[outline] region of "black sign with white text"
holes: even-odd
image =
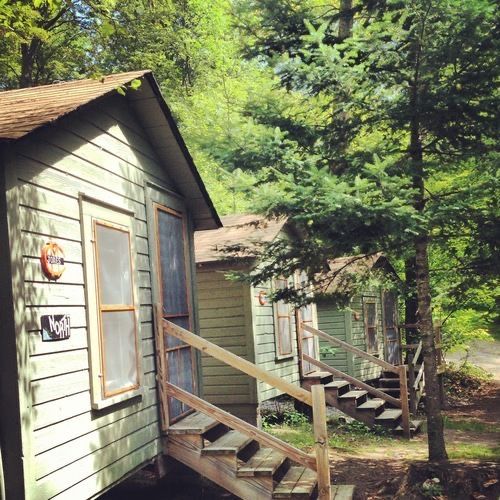
[[[70,315],[43,315],[41,319],[42,341],[55,341],[68,339],[70,336]]]

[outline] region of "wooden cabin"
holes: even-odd
[[[299,354],[301,350],[316,358],[318,350],[317,340],[310,335],[301,336],[298,331],[298,320],[317,326],[316,309],[314,303],[297,310],[283,301],[273,303],[269,297],[275,288],[293,285],[293,280],[300,280],[300,276],[287,279],[279,278],[270,283],[254,286],[246,282],[230,280],[230,270],[249,272],[259,264],[257,256],[252,254],[252,245],[258,251],[257,246],[271,242],[279,238],[293,238],[294,234],[284,220],[268,220],[257,214],[222,216],[223,227],[214,231],[199,231],[195,236],[198,299],[201,336],[250,361],[268,372],[276,375],[297,386],[301,384],[301,377],[315,370],[309,363],[301,363]],[[262,382],[258,382],[211,358],[202,357],[204,377],[204,397],[209,401],[252,423],[257,421],[258,408],[263,402],[279,396],[282,392]],[[247,251],[237,257],[222,250],[232,245],[246,247]]]
[[[395,292],[387,289],[382,285],[364,285],[364,289],[353,296],[345,308],[340,308],[332,300],[324,299],[317,301],[318,328],[332,336],[394,365],[401,365],[401,342],[398,329],[397,296]],[[365,275],[382,272],[388,279],[398,282],[399,278],[387,258],[380,254],[374,256],[359,258],[359,256],[339,258],[329,262],[330,271],[334,277],[326,289],[326,293],[335,293],[341,287],[349,286],[349,275]],[[362,381],[374,380],[381,376],[382,369],[370,362],[340,348],[331,349],[331,345],[320,339],[321,360],[330,366]]]
[[[0,319],[2,326],[0,357],[0,498],[8,500],[93,499],[154,460],[164,473],[170,459],[177,460],[245,500],[281,498],[352,498],[353,486],[331,486],[322,393],[299,388],[293,312],[282,304],[275,310],[265,299],[266,289],[245,289],[223,279],[221,272],[200,279],[202,300],[214,300],[200,311],[205,327],[224,331],[223,344],[243,354],[250,344],[249,356],[278,377],[199,337],[193,232],[218,229],[221,223],[151,71],[141,71],[0,93]],[[198,349],[313,406],[317,452],[315,458],[199,398],[202,390],[228,404],[233,390],[216,391],[214,381],[232,382],[217,365],[206,363],[207,375],[201,375]],[[236,400],[245,403],[280,392],[259,382],[260,396],[236,392],[249,383],[240,377],[232,379]],[[274,313],[290,334],[278,340],[273,336]],[[243,342],[253,323],[259,328],[257,344]]]
[[[217,228],[221,223],[151,72],[141,71],[114,75],[97,80],[84,80],[11,91],[0,92],[0,240],[2,260],[0,271],[2,346],[0,353],[0,433],[1,455],[0,484],[7,499],[80,499],[93,497],[163,453],[157,391],[152,304],[163,303],[163,315],[178,324],[197,331],[194,286],[193,231]],[[176,342],[169,347],[169,379],[193,392],[200,383],[190,350]],[[168,399],[169,418],[178,418],[188,409],[173,398]]]

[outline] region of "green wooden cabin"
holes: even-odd
[[[81,499],[94,497],[162,454],[161,427],[157,389],[152,304],[163,303],[163,316],[194,331],[198,330],[194,278],[193,231],[220,227],[220,221],[151,72],[145,71],[114,75],[97,80],[84,80],[0,93],[0,256],[0,319],[1,323],[0,376],[0,487],[7,500]],[[200,384],[192,351],[174,342],[168,348],[169,380],[195,393]],[[186,406],[169,398],[168,417],[171,422],[186,413]],[[128,87],[137,79],[141,84],[137,91]]]
[[[321,330],[366,352],[396,365],[401,363],[401,354],[397,312],[397,295],[392,291],[387,290],[382,286],[366,286],[363,290],[352,297],[347,307],[341,309],[331,300],[326,299],[318,300],[317,305],[318,327]],[[345,257],[329,261],[330,272],[335,275],[326,292],[336,292],[340,286],[346,286],[349,274],[364,274],[380,271],[395,281],[399,279],[393,267],[383,255],[379,254],[369,257]],[[381,375],[381,368],[340,348],[334,348],[333,353],[330,349],[332,345],[321,339],[320,344],[321,360],[327,364],[362,381],[374,380]]]
[[[301,376],[312,372],[315,368],[306,363],[301,365],[298,354],[301,349],[313,356],[317,355],[317,341],[309,336],[301,337],[297,331],[297,318],[301,316],[302,321],[309,322],[313,327],[317,325],[315,304],[297,310],[283,302],[273,303],[268,297],[274,287],[285,286],[285,280],[279,280],[258,286],[228,279],[229,270],[249,271],[258,265],[257,258],[248,255],[229,258],[222,248],[228,245],[241,245],[251,248],[253,244],[269,243],[278,238],[293,238],[294,234],[283,220],[266,220],[261,216],[249,214],[221,217],[223,227],[214,231],[200,231],[195,234],[196,268],[200,325],[200,335],[208,340],[225,348],[271,373],[299,386],[301,382]],[[258,406],[282,393],[262,382],[258,382],[212,358],[202,357],[204,379],[204,398],[253,424],[258,420]]]

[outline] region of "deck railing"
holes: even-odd
[[[339,347],[351,353],[356,356],[369,361],[383,368],[383,370],[395,373],[399,377],[400,398],[395,398],[349,375],[305,354],[302,355],[303,359],[324,371],[331,373],[335,376],[343,379],[352,384],[365,390],[376,397],[380,398],[397,407],[402,410],[402,423],[403,433],[407,438],[411,438],[410,423],[410,416],[408,392],[407,365],[401,365],[396,366],[369,354],[364,351],[349,344],[309,325],[302,323],[301,328],[334,346]]]
[[[323,500],[330,500],[331,492],[328,441],[326,422],[326,410],[324,386],[317,386],[311,393],[263,370],[252,363],[204,339],[173,323],[163,319],[160,305],[155,305],[157,336],[170,335],[198,350],[254,378],[273,386],[312,407],[314,440],[315,440],[315,458],[308,454],[276,438],[254,426],[165,380],[164,374],[159,374],[162,381],[160,387],[168,395],[183,402],[192,408],[214,418],[225,425],[247,435],[256,441],[279,450],[292,460],[317,472],[318,485],[318,499]],[[164,344],[161,338],[160,343]]]
[[[417,344],[413,344],[403,345],[402,348],[408,351],[407,359],[408,365],[409,394],[410,408],[412,413],[416,413],[422,394],[425,383],[424,374],[424,362],[422,352],[422,340]],[[416,371],[418,366],[419,366],[418,372]]]

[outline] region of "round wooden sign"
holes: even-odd
[[[266,305],[267,303],[267,296],[266,292],[261,290],[258,294],[258,300],[260,305]]]
[[[57,243],[49,242],[42,247],[40,260],[43,273],[50,280],[56,280],[60,278],[65,269],[65,262],[64,253],[61,247]]]

